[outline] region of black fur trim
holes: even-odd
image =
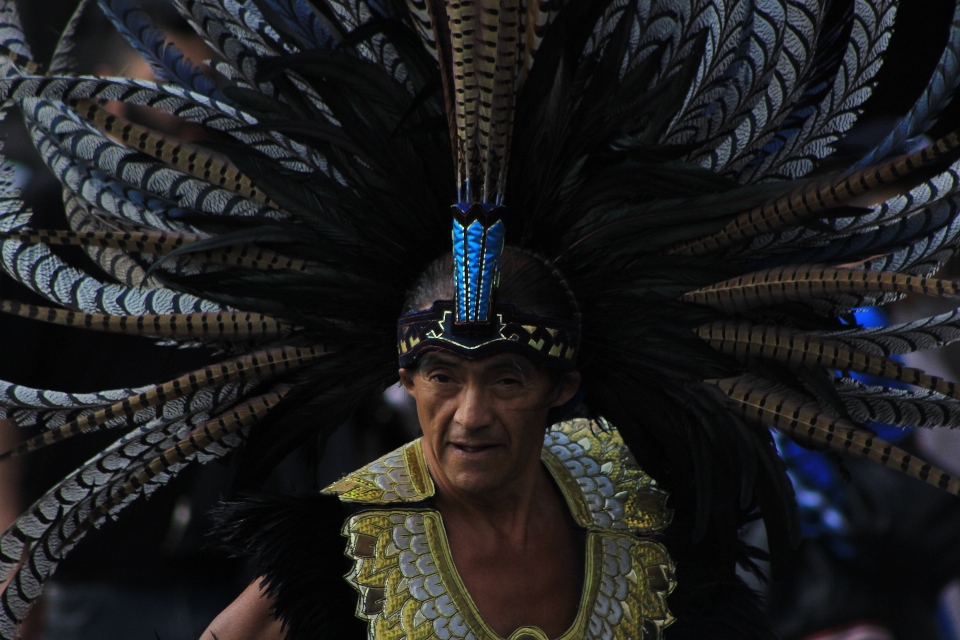
[[[678,586],[668,598],[667,603],[677,621],[664,632],[664,640],[777,640],[758,594],[754,591],[737,576],[733,575],[723,581],[711,583],[698,583],[693,580],[684,580],[678,567]]]
[[[287,640],[363,640],[366,636],[366,624],[355,616],[358,593],[342,578],[351,570],[351,562],[344,554],[346,543],[340,532],[348,514],[337,498],[325,496],[285,497],[261,495],[247,495],[240,501],[223,503],[210,512],[215,524],[211,534],[232,554],[250,559],[257,573],[266,578],[269,595],[274,598],[274,615],[283,622]]]

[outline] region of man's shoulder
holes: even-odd
[[[563,495],[577,523],[587,529],[607,529],[642,534],[663,530],[669,523],[673,514],[666,506],[667,494],[658,488],[656,481],[642,470],[615,427],[606,420],[577,418],[554,424],[545,434],[541,458]],[[424,502],[434,495],[435,489],[423,455],[421,440],[416,439],[349,474],[324,489],[323,494],[338,496],[341,501],[369,505],[407,505]]]
[[[603,529],[640,534],[647,534],[664,529],[672,520],[672,511],[666,507],[667,494],[658,488],[656,481],[641,469],[615,427],[603,418],[591,419],[578,418],[554,424],[546,433],[542,455],[542,460],[564,495],[574,517],[580,526],[590,529]]]
[[[435,488],[424,459],[420,439],[418,438],[347,475],[322,490],[322,494],[338,496],[341,501],[373,505],[422,502],[434,496]]]

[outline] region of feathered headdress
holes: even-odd
[[[788,552],[798,533],[791,494],[767,426],[803,443],[870,458],[958,494],[960,481],[877,438],[862,425],[874,421],[930,427],[955,424],[960,398],[956,384],[898,363],[896,354],[947,344],[958,336],[956,313],[876,330],[859,327],[851,309],[885,303],[907,293],[956,298],[960,284],[932,277],[956,247],[960,230],[955,133],[904,156],[906,145],[931,128],[958,82],[960,30],[952,29],[944,56],[918,102],[882,142],[838,174],[821,171],[868,96],[892,31],[894,0],[776,0],[762,4],[730,0],[425,2],[421,0],[177,0],[179,10],[217,54],[209,76],[163,39],[133,0],[99,0],[99,6],[156,70],[157,82],[73,76],[73,31],[88,2],[82,3],[49,63],[32,59],[10,0],[0,10],[0,42],[5,48],[0,97],[19,108],[41,155],[61,182],[70,229],[34,229],[6,171],[0,217],[0,269],[51,301],[49,308],[0,301],[2,311],[43,321],[223,349],[222,362],[146,388],[70,394],[1,383],[0,403],[6,416],[45,430],[7,455],[19,455],[95,429],[118,429],[118,440],[50,491],[0,538],[0,577],[13,577],[2,597],[0,635],[9,639],[59,560],[89,531],[187,466],[234,453],[249,485],[306,439],[324,440],[362,400],[396,381],[397,323],[405,293],[432,260],[451,249],[450,203],[461,226],[463,264],[455,310],[464,323],[484,323],[500,242],[540,253],[561,270],[581,309],[578,368],[586,385],[586,406],[616,424],[643,467],[672,494],[674,548],[690,550],[679,571],[733,571],[737,525],[759,509],[776,557]],[[196,125],[205,135],[189,143],[106,111],[107,100],[148,107]],[[67,265],[50,248],[54,245],[83,246],[92,260],[86,270]],[[859,373],[910,386],[908,391],[860,384]],[[477,220],[481,249],[468,247]]]
[[[453,206],[452,249],[454,268],[454,300],[436,302],[430,309],[401,318],[398,324],[399,365],[410,367],[426,349],[443,348],[467,358],[482,358],[503,350],[519,350],[544,365],[567,370],[574,368],[580,339],[579,317],[571,321],[520,313],[512,304],[494,302],[506,236],[504,201],[516,94],[522,81],[521,71],[528,71],[535,48],[521,38],[525,20],[520,3],[495,0],[474,0],[458,3],[437,2],[414,8],[431,22],[432,36],[425,41],[438,58],[456,166],[458,202]],[[534,18],[539,9],[532,7]]]

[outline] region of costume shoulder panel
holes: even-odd
[[[377,505],[397,503],[413,503],[420,502],[435,495],[435,488],[423,456],[420,439],[418,438],[352,473],[323,489],[322,493],[337,496],[343,501]]]
[[[655,481],[640,468],[615,427],[602,418],[597,420],[575,419],[555,424],[546,434],[542,458],[564,495],[578,524],[587,528],[609,529],[641,534],[659,531],[668,526],[672,518],[672,510],[666,508],[667,493],[658,488]]]
[[[562,492],[575,519],[580,526],[644,534],[662,530],[671,522],[672,511],[666,507],[667,494],[658,488],[655,480],[641,469],[614,426],[602,418],[597,420],[577,419],[557,423],[546,433],[541,457]],[[376,505],[422,502],[435,494],[435,488],[423,456],[421,440],[417,439],[395,450],[328,486],[322,493],[338,496],[342,501]]]

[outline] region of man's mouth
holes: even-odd
[[[476,456],[491,452],[502,445],[496,444],[471,444],[451,443],[451,446],[459,453],[471,456]]]

